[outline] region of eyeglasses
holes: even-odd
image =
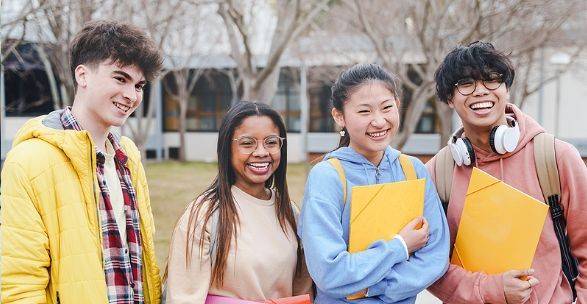
[[[239,152],[243,154],[251,154],[258,149],[258,140],[253,137],[243,136],[238,138],[233,139],[233,141],[236,141]],[[266,151],[271,154],[279,153],[283,145],[285,138],[273,135],[267,137],[263,139],[263,146]]]
[[[455,85],[459,93],[465,96],[471,95],[476,89],[477,83],[476,79],[468,77],[463,79],[459,80]],[[481,81],[485,88],[492,91],[498,89],[501,85],[503,83],[502,74],[491,74],[488,78]]]

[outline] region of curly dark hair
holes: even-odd
[[[465,46],[459,46],[455,48],[448,54],[435,72],[436,90],[438,98],[443,102],[447,103],[453,96],[455,88],[455,84],[460,80],[466,78],[472,78],[476,80],[488,79],[492,73],[496,73],[501,74],[502,79],[508,89],[510,88],[514,80],[515,72],[513,65],[507,55],[499,51],[490,43],[478,41]]]
[[[104,20],[87,23],[83,28],[73,39],[70,46],[70,67],[76,88],[78,83],[75,80],[75,70],[78,66],[83,64],[91,66],[95,66],[101,62],[109,59],[122,66],[135,65],[142,71],[147,81],[154,79],[162,68],[163,57],[159,49],[151,38],[150,38],[139,28],[133,25],[117,21]]]

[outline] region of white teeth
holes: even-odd
[[[384,131],[372,133],[366,133],[371,137],[380,137],[386,135],[387,131],[387,130]]]
[[[130,108],[131,107],[115,102],[114,101],[114,105],[119,109],[124,110],[122,111],[127,112]]]
[[[476,103],[471,105],[470,108],[474,110],[478,109],[487,108],[492,108],[493,106],[493,102],[489,102],[490,101],[486,102],[482,102]]]
[[[269,162],[265,162],[263,163],[248,163],[249,166],[256,168],[265,168],[269,166]]]

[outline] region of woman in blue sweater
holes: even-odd
[[[333,118],[342,129],[339,148],[329,154],[311,170],[306,184],[303,206],[298,229],[298,233],[302,241],[309,272],[317,287],[316,303],[414,303],[417,295],[445,273],[447,268],[449,251],[449,231],[439,198],[425,166],[416,158],[410,157],[415,169],[417,177],[426,179],[424,215],[411,221],[393,239],[376,241],[366,250],[354,253],[348,253],[350,198],[352,186],[366,185],[401,181],[405,178],[399,159],[400,152],[388,146],[400,127],[398,90],[392,76],[378,65],[365,64],[354,66],[342,73],[332,88]],[[339,159],[345,172],[347,185],[347,203],[343,202],[344,198],[341,180],[335,168],[327,161],[329,157]],[[350,302],[345,297],[361,293],[363,298]]]

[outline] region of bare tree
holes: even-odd
[[[165,89],[171,100],[175,102],[179,109],[179,124],[178,128],[180,141],[179,152],[179,161],[186,161],[186,142],[185,135],[187,127],[187,110],[191,95],[194,90],[196,84],[202,74],[203,70],[201,69],[191,69],[186,67],[186,68],[174,70],[169,72],[163,82]]]
[[[33,14],[42,8],[42,6],[32,1],[28,1],[23,3],[19,6],[15,3],[4,4],[0,26],[1,42],[0,42],[2,51],[0,59],[0,63],[4,63],[5,59],[11,54],[18,55],[16,51],[20,43],[24,41],[27,35],[28,25]],[[7,5],[10,8],[6,8]]]
[[[230,45],[231,56],[237,64],[238,73],[242,82],[243,92],[243,99],[250,100],[257,100],[270,103],[276,91],[280,68],[279,61],[288,47],[312,22],[319,14],[326,10],[331,1],[327,0],[304,1],[298,0],[277,0],[273,9],[276,11],[276,22],[275,29],[269,38],[270,42],[269,50],[264,64],[259,61],[260,54],[255,51],[255,39],[259,40],[260,29],[255,30],[254,20],[260,20],[256,1],[244,1],[240,2],[231,0],[220,1],[218,11],[224,22]]]
[[[345,5],[353,12],[351,20],[358,30],[368,37],[381,62],[390,70],[396,72],[403,86],[412,94],[410,100],[405,100],[406,107],[402,130],[394,140],[393,144],[401,148],[413,132],[428,102],[434,98],[434,72],[445,55],[455,46],[469,43],[476,40],[488,40],[511,52],[515,62],[525,63],[526,74],[530,74],[534,66],[533,62],[529,64],[528,58],[534,59],[535,51],[550,44],[555,33],[560,33],[561,26],[576,14],[572,12],[580,5],[580,1],[555,1],[512,0],[492,1],[429,0],[423,1],[395,1],[393,7],[388,7],[389,2],[376,0],[372,1],[346,0]],[[441,127],[442,143],[446,142],[450,134],[452,125],[451,116],[452,111],[443,103],[434,104]],[[518,104],[523,103],[524,98],[534,91],[528,87],[526,80],[517,80],[517,85],[523,87]],[[533,87],[541,85],[534,82]]]
[[[163,49],[171,32],[177,29],[174,16],[182,9],[183,3],[189,4],[191,3],[179,0],[137,0],[138,3],[132,2],[124,2],[117,8],[120,13],[119,18],[126,16],[130,17],[130,21],[144,28],[148,35],[153,39],[160,49]],[[157,90],[151,89],[149,96],[149,106],[146,106],[145,102],[141,103],[135,112],[135,116],[132,123],[126,124],[131,134],[133,140],[137,146],[142,156],[146,155],[146,145],[152,131],[153,125],[156,119],[164,119],[161,117],[154,117],[157,100],[159,96]],[[163,71],[157,78],[150,82],[154,84],[164,77],[167,71]]]
[[[54,79],[55,75],[59,80],[59,85],[57,89],[57,83],[52,83],[51,87],[54,100],[55,108],[62,108],[72,103],[74,94],[74,82],[69,63],[69,45],[72,38],[82,27],[86,23],[93,19],[98,9],[103,6],[105,0],[71,0],[67,1],[49,0],[43,0],[39,1],[42,7],[33,17],[37,27],[35,30],[38,34],[37,40],[45,42],[37,47],[41,60],[44,64],[48,77]],[[42,51],[40,47],[44,48]]]
[[[201,5],[180,8],[174,18],[176,22],[176,30],[170,32],[167,42],[164,48],[166,54],[169,61],[169,69],[166,76],[162,81],[166,92],[179,108],[179,126],[178,130],[180,135],[179,160],[186,161],[186,144],[187,116],[188,106],[195,88],[197,82],[206,70],[202,67],[215,46],[219,44],[221,36],[209,37],[207,29],[208,21],[205,16],[210,9],[210,5]]]

